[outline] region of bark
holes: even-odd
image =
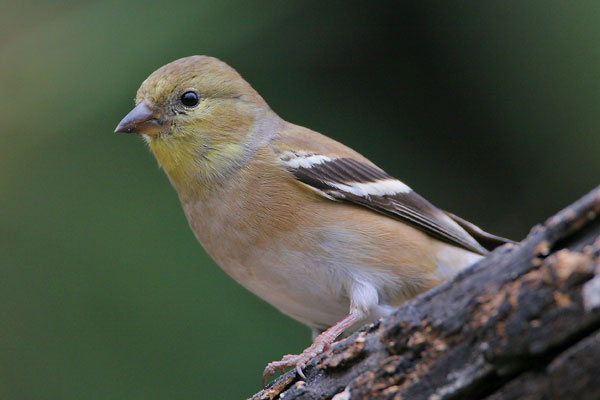
[[[559,399],[600,399],[600,216],[600,186],[588,194],[532,230],[526,239],[517,245],[505,245],[497,249],[487,258],[463,272],[453,280],[417,297],[401,306],[396,313],[387,319],[370,324],[314,359],[305,369],[306,380],[301,380],[293,370],[281,376],[251,399],[490,399],[554,398]]]

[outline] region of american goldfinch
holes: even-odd
[[[314,342],[299,355],[285,355],[282,360],[268,363],[262,380],[275,371],[294,366],[300,375],[309,360],[324,350],[342,333],[390,313],[402,302],[445,281],[507,240],[484,232],[473,224],[434,206],[401,181],[394,178],[352,149],[312,130],[287,122],[278,116],[255,90],[232,68],[220,60],[206,56],[192,56],[174,61],[153,72],[141,85],[137,93],[135,107],[118,125],[115,131],[141,134],[177,192],[192,231],[207,252],[224,271],[240,284],[284,313],[311,328]]]

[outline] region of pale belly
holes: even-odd
[[[322,232],[315,236],[321,239],[311,241],[310,251],[297,245],[298,238],[281,238],[276,242],[270,242],[268,248],[253,247],[240,254],[237,248],[230,247],[227,241],[221,241],[219,246],[205,246],[208,252],[221,268],[240,284],[253,293],[274,306],[283,313],[312,328],[320,330],[328,328],[345,317],[350,311],[352,288],[359,282],[373,288],[377,294],[377,298],[367,311],[367,315],[360,323],[367,322],[390,314],[396,306],[416,294],[433,286],[431,282],[438,283],[442,280],[426,271],[425,277],[415,273],[402,276],[398,274],[399,265],[369,264],[365,259],[375,259],[372,254],[365,254],[368,249],[361,245],[361,240],[344,231],[340,236],[339,232]],[[409,265],[406,271],[415,271],[419,269]]]
[[[200,205],[183,204],[192,230],[206,251],[224,271],[240,284],[287,315],[314,329],[326,329],[347,316],[351,307],[360,308],[366,322],[388,314],[401,303],[449,278],[481,257],[472,253],[436,240],[405,224],[362,208],[350,207],[327,201],[323,202],[313,220],[306,221],[301,231],[293,218],[286,219],[286,213],[265,212],[261,209],[251,218],[247,203],[232,204],[230,208],[219,207],[214,199]],[[361,224],[357,214],[367,213],[369,225]],[[335,226],[319,221],[335,214]],[[227,197],[223,194],[215,198]]]

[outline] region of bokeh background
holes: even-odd
[[[180,1],[164,2],[75,0],[33,1],[0,1],[0,399],[140,399],[243,398],[260,389],[260,375],[267,362],[303,348],[311,342],[308,329],[284,316],[234,283],[207,257],[190,232],[174,191],[139,137],[113,134],[117,122],[130,110],[137,87],[150,72],[173,59],[194,54],[212,54],[234,65],[284,119],[314,128],[352,146],[441,207],[454,212],[495,233],[521,240],[533,224],[537,224],[599,183],[600,107],[600,2],[527,1],[465,2]]]

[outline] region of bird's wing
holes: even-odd
[[[387,216],[406,222],[436,238],[479,254],[485,254],[489,251],[482,245],[487,245],[491,248],[508,241],[499,237],[485,233],[474,225],[442,210],[434,206],[406,185],[375,166],[349,157],[332,157],[310,152],[296,151],[285,151],[279,155],[280,160],[293,177],[316,192],[332,200],[346,201],[360,205]],[[487,238],[490,242],[479,243],[468,231]]]

